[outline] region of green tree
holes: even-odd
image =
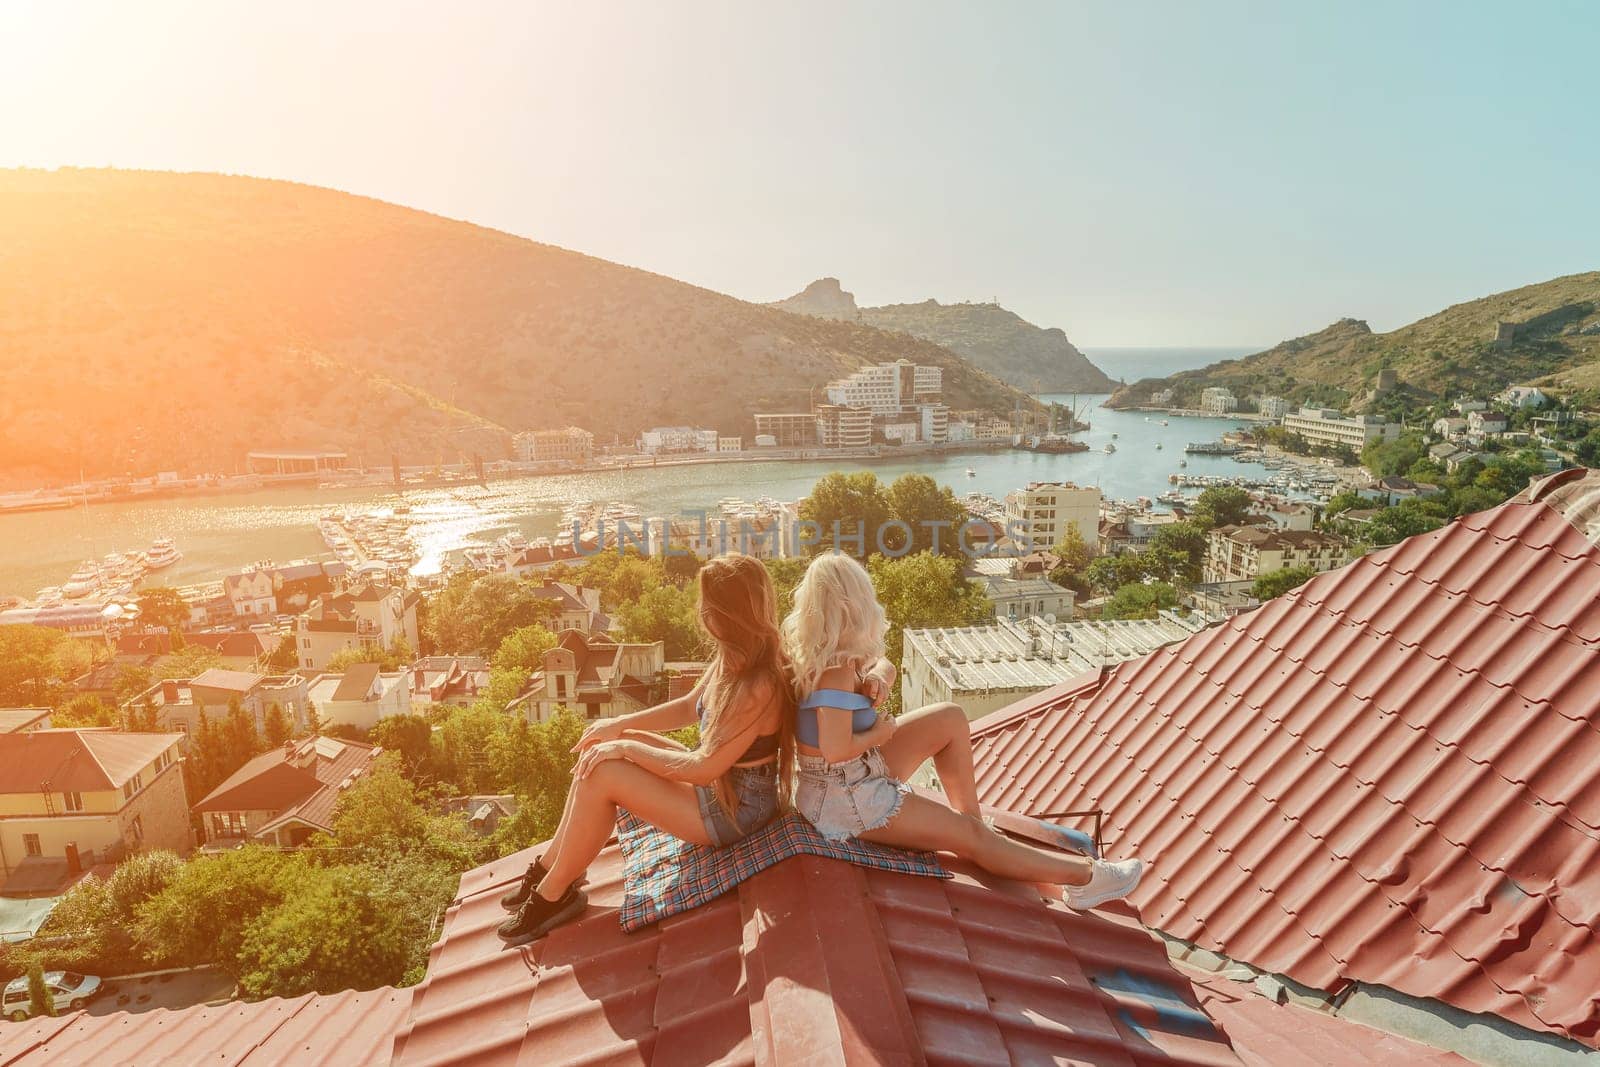
[[[1579,463],[1589,467],[1600,467],[1600,427],[1591,430],[1574,444],[1573,449],[1574,454]]]
[[[1252,587],[1252,596],[1261,601],[1271,600],[1300,586],[1315,576],[1316,571],[1307,565],[1280,569],[1260,575],[1256,579]]]
[[[807,561],[795,558],[765,560],[764,563],[773,586],[777,605],[777,616],[780,620],[786,617],[792,609],[794,592],[805,572]]]
[[[137,601],[140,613],[140,621],[147,625],[165,627],[171,638],[172,648],[175,652],[183,647],[182,627],[190,620],[190,608],[175,588],[157,586],[141,590]]]
[[[1093,592],[1107,596],[1125,585],[1141,582],[1145,575],[1145,561],[1137,554],[1122,554],[1114,556],[1103,556],[1095,558],[1086,570],[1085,579]]]
[[[1067,525],[1061,539],[1053,548],[1053,552],[1061,561],[1049,574],[1050,580],[1077,593],[1081,597],[1089,595],[1091,588],[1087,572],[1094,556],[1075,523]]]
[[[190,679],[209,669],[220,667],[222,663],[220,656],[212,649],[198,645],[189,645],[175,651],[157,663],[156,675],[162,679]]]
[[[1367,534],[1375,545],[1390,545],[1412,536],[1437,529],[1445,523],[1442,506],[1434,502],[1410,499],[1393,506],[1381,509],[1367,524]]]
[[[259,912],[244,925],[234,964],[242,991],[247,997],[296,996],[396,984],[404,977],[411,950],[405,913],[409,904],[371,870],[359,866],[301,867],[296,873],[292,892]]]
[[[1101,617],[1107,619],[1152,619],[1157,617],[1161,609],[1174,608],[1177,603],[1177,592],[1170,584],[1159,582],[1141,582],[1121,586],[1108,600]]]
[[[299,666],[298,652],[293,633],[283,635],[275,649],[266,659],[265,663],[268,668],[279,671],[290,671]]]
[[[1251,501],[1247,491],[1237,486],[1213,486],[1202,491],[1196,501],[1192,519],[1201,528],[1208,531],[1224,525],[1236,524],[1247,514]]]
[[[417,798],[415,788],[401,772],[402,761],[394,754],[385,752],[365,775],[340,797],[334,816],[334,834],[341,846],[378,852],[401,851],[424,838],[426,815]]]
[[[221,777],[225,778],[254,756],[263,751],[263,745],[253,716],[244,709],[238,697],[230,699],[223,726],[224,734],[223,746],[224,766]]]
[[[961,556],[961,549],[958,531],[967,518],[967,513],[950,488],[941,486],[926,474],[908,473],[897,478],[888,488],[884,496],[891,517],[910,529],[909,539],[905,529],[898,526],[889,527],[884,531],[883,544],[891,554],[903,555],[933,550],[942,555]],[[869,543],[869,551],[876,551],[878,545]]]
[[[1366,443],[1361,453],[1361,463],[1377,478],[1403,475],[1426,455],[1426,443],[1420,435],[1408,433],[1391,440],[1379,439]]]
[[[495,669],[520,672],[525,675],[543,669],[543,656],[557,644],[557,635],[544,625],[536,624],[513,631],[505,637],[495,651],[491,663]]]
[[[72,651],[69,647],[70,639],[62,631],[31,625],[0,625],[0,706],[53,706],[57,701],[72,666]]]
[[[816,524],[816,542],[807,549],[813,556],[825,549],[847,550],[856,557],[865,557],[875,551],[874,541],[891,513],[887,494],[875,475],[868,471],[851,474],[832,472],[819,479],[808,496],[799,501],[798,514],[802,522]]]
[[[885,640],[886,656],[892,664],[903,660],[903,632],[908,629],[970,626],[993,620],[993,605],[977,585],[963,575],[961,560],[925,552],[897,559],[881,556],[872,557],[868,565],[878,597],[885,610],[889,624]]]
[[[263,718],[263,738],[266,749],[278,748],[292,737],[291,725],[282,707],[277,702],[271,702]]]
[[[31,1015],[55,1017],[56,1011],[52,994],[44,979],[41,964],[35,963],[28,969],[29,1008]]]
[[[379,745],[388,753],[398,753],[403,772],[407,777],[415,779],[428,773],[432,753],[433,727],[426,717],[418,715],[392,715],[378,720],[369,732],[369,739]]]
[[[214,962],[236,977],[240,974],[238,956],[246,925],[264,910],[273,907],[298,890],[304,862],[258,845],[249,845],[182,865],[167,885],[136,908],[135,938],[153,958],[191,964]]]
[[[557,609],[554,602],[536,595],[534,586],[511,575],[496,574],[479,577],[464,573],[456,577],[430,599],[424,631],[430,651],[436,654],[476,653],[490,655],[509,634],[520,628],[549,621]]]
[[[55,728],[94,727],[104,727],[117,725],[116,710],[106,705],[96,696],[89,694],[80,694],[59,705],[52,711],[51,722]]]
[[[1162,554],[1170,555],[1172,562],[1163,568],[1167,573],[1189,583],[1199,583],[1206,550],[1207,530],[1195,521],[1182,521],[1159,527],[1152,536],[1149,550],[1163,558]]]
[[[340,673],[357,664],[378,664],[383,671],[399,670],[412,662],[415,657],[406,641],[401,636],[388,649],[369,641],[354,648],[342,649],[329,658],[325,668],[329,673]]]
[[[705,638],[698,621],[697,590],[663,585],[648,590],[637,599],[620,607],[617,613],[624,639],[631,642],[663,641],[665,657],[669,660],[697,659],[705,652]]]

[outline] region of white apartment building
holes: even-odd
[[[942,404],[924,404],[919,407],[920,421],[920,440],[927,443],[943,443],[949,439],[949,408]]]
[[[413,714],[410,686],[412,675],[406,671],[383,672],[377,664],[352,664],[342,674],[323,674],[311,680],[308,694],[322,725],[351,725],[362,730],[369,730],[382,718]]]
[[[517,458],[525,462],[562,463],[573,465],[585,465],[592,460],[594,434],[575,426],[570,426],[562,429],[553,429],[526,431],[513,435],[513,447]]]
[[[994,575],[983,575],[973,580],[978,582],[991,602],[997,619],[1018,619],[1045,616],[1063,620],[1070,619],[1074,613],[1075,593],[1043,577],[1017,577]]]
[[[1007,493],[1005,504],[1005,525],[1007,535],[1020,540],[1033,550],[1046,550],[1058,544],[1069,525],[1075,525],[1092,555],[1098,552],[1101,493],[1098,487],[1079,487],[1070,483],[1031,483],[1028,487]]]
[[[1285,415],[1282,421],[1283,428],[1302,437],[1311,444],[1349,448],[1358,453],[1371,441],[1398,438],[1402,429],[1401,424],[1385,422],[1380,416],[1368,415],[1347,417],[1337,410],[1304,406],[1296,412]]]
[[[1313,530],[1278,529],[1269,527],[1232,525],[1220,527],[1208,533],[1202,579],[1205,583],[1252,581],[1264,574],[1291,567],[1308,567],[1318,574],[1337,569],[1347,561],[1349,548],[1345,538]]]
[[[902,706],[909,709],[947,700],[959,704],[973,721],[1025,697],[1098,668],[1133,659],[1199,632],[1206,625],[1197,617],[1184,617],[1165,611],[1156,620],[1067,621],[1045,622],[1042,618],[1000,619],[990,626],[909,630],[904,633],[904,656],[901,668]]]
[[[1201,394],[1201,410],[1209,414],[1220,415],[1236,411],[1239,405],[1237,399],[1231,391],[1224,387],[1207,387]]]
[[[1261,396],[1256,399],[1257,410],[1262,415],[1268,418],[1280,420],[1291,411],[1291,405],[1285,398],[1276,396]]]
[[[758,413],[754,415],[756,447],[810,447],[818,442],[818,417],[815,412]]]
[[[1167,388],[1152,392],[1150,400],[1151,404],[1157,406],[1168,406],[1172,404],[1174,397],[1174,390]]]
[[[638,452],[654,455],[679,453],[714,452],[718,450],[720,436],[716,430],[682,426],[656,427],[642,432],[637,441]]]
[[[818,406],[815,415],[815,422],[817,442],[824,448],[863,448],[872,443],[873,417],[871,409],[827,404]]]
[[[884,363],[862,368],[849,376],[829,383],[826,388],[828,402],[835,405],[868,409],[875,415],[890,416],[900,414],[902,410],[920,403],[936,403],[942,391],[942,368],[915,364],[908,360],[902,359],[891,363]]]
[[[417,619],[418,594],[391,587],[367,585],[343,593],[321,597],[295,620],[294,633],[300,668],[319,671],[340,651],[369,645],[390,649],[401,639],[414,651],[420,646]]]

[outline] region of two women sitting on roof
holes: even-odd
[[[762,827],[790,803],[832,841],[856,838],[902,848],[953,852],[1004,878],[1065,886],[1068,905],[1083,909],[1132,893],[1143,869],[1138,859],[1111,863],[1035,848],[1002,836],[981,819],[967,720],[956,704],[936,704],[894,718],[874,710],[895,682],[895,669],[882,657],[886,620],[864,568],[848,556],[830,553],[815,558],[796,591],[794,609],[779,630],[771,579],[759,560],[737,555],[714,559],[699,571],[700,623],[717,648],[711,664],[695,692],[646,710],[593,724],[578,741],[573,785],[554,838],[502,903],[517,914],[497,931],[508,944],[524,944],[581,914],[587,902],[578,884],[613,832],[618,807],[694,845],[728,846]],[[950,805],[912,793],[903,780],[931,757]],[[691,751],[656,732],[700,723],[700,745]]]

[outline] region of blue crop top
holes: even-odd
[[[860,693],[835,689],[818,689],[799,702],[796,723],[796,741],[813,748],[820,747],[817,708],[823,707],[852,711],[852,734],[861,733],[871,728],[876,721],[877,714],[870,700]]]
[[[779,735],[775,733],[756,737],[744,753],[735,761],[736,765],[775,758],[779,750]],[[696,707],[697,718],[702,725],[706,714],[703,696],[697,698]]]

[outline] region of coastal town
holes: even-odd
[[[245,5],[0,3],[6,131],[0,168],[0,1067],[1600,1067],[1600,269],[1595,269],[1593,93],[1600,5],[1222,5],[727,4]]]

